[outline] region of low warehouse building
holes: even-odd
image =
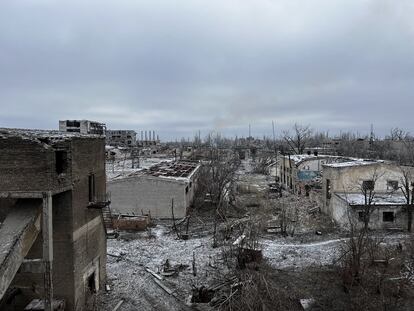
[[[200,167],[198,162],[181,160],[174,162],[163,162],[146,169],[132,173],[126,176],[119,177],[109,181],[107,186],[108,190],[111,194],[111,206],[113,213],[124,214],[149,214],[154,218],[172,218],[172,201],[173,207],[174,217],[181,218],[186,216],[188,208],[192,203],[197,181],[197,173]]]

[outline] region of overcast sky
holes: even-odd
[[[203,135],[210,131],[217,131],[229,135],[247,136],[249,122],[254,136],[271,135],[273,119],[278,131],[295,123],[311,124],[313,128],[333,133],[350,130],[368,133],[372,122],[378,134],[385,135],[392,127],[399,126],[413,133],[414,105],[414,0],[404,0],[164,0],[111,0],[66,1],[58,0],[0,0],[0,127],[57,128],[59,119],[81,118],[105,122],[112,129],[156,130],[162,138],[192,137],[199,129]]]

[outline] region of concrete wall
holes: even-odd
[[[106,236],[99,210],[87,208],[89,201],[89,175],[94,173],[95,177],[96,193],[97,198],[103,197],[106,193],[105,152],[105,145],[104,138],[96,139],[74,139],[72,142],[72,170],[73,182],[72,201],[73,205],[72,209],[73,225],[72,243],[74,264],[75,310],[83,310],[88,302],[88,277],[95,272],[97,287],[103,288],[106,276]]]
[[[47,191],[70,185],[70,170],[63,174],[58,175],[56,171],[55,153],[55,149],[38,141],[35,141],[18,137],[10,137],[6,138],[0,138],[0,191]],[[61,149],[68,149],[68,142],[61,142],[60,144],[55,144]]]
[[[407,213],[404,206],[398,205],[381,206],[377,205],[370,216],[369,224],[369,228],[374,229],[400,228],[405,229],[407,225]],[[346,201],[333,194],[330,212],[330,216],[343,228],[349,228],[351,222],[360,227],[364,225],[363,221],[359,221],[358,212],[363,211],[363,206],[349,206]],[[383,212],[392,212],[394,215],[394,221],[390,222],[383,221]]]
[[[145,213],[149,212],[153,218],[171,218],[171,200],[174,199],[174,217],[181,218],[186,216],[187,209],[191,203],[193,198],[195,184],[191,186],[186,182],[172,179],[160,178],[144,175],[115,180],[108,183],[108,190],[111,194],[111,207],[114,212],[123,213],[130,213],[141,214],[141,210]],[[186,193],[186,187],[188,187],[188,193]]]
[[[358,211],[363,209],[355,206],[351,207],[342,199],[335,195],[335,193],[344,192],[353,193],[361,193],[361,185],[364,180],[371,180],[375,173],[378,177],[375,184],[375,189],[376,193],[385,193],[391,191],[387,186],[387,181],[392,180],[397,180],[401,186],[402,173],[399,167],[394,165],[381,163],[376,163],[367,165],[358,165],[338,168],[324,167],[322,186],[323,200],[322,211],[330,216],[343,227],[349,226],[348,211],[350,208],[352,219],[355,223],[360,223],[358,219]],[[392,227],[397,227],[406,228],[407,224],[407,213],[404,206],[377,206],[370,218],[369,227],[375,229],[382,229]],[[383,222],[382,212],[393,211],[395,219],[394,222]],[[327,195],[327,185],[329,179],[331,198],[329,199]]]
[[[331,199],[331,204],[329,209],[328,210],[328,215],[338,224],[342,227],[345,228],[349,228],[350,224],[350,221],[355,222],[355,215],[351,213],[352,211],[346,201],[342,200],[341,198],[334,194]]]
[[[375,164],[363,165],[358,165],[346,167],[335,168],[324,166],[322,185],[324,205],[324,211],[328,213],[327,207],[329,209],[330,201],[327,197],[327,180],[330,180],[330,189],[331,194],[338,192],[360,192],[362,183],[363,181],[372,179],[375,173],[378,177],[375,186],[375,192],[387,192],[387,180],[397,180],[401,184],[402,173],[398,166],[381,163],[373,163]]]
[[[375,164],[365,165],[357,165],[348,167],[340,168],[324,167],[324,181],[329,178],[331,181],[331,190],[334,192],[342,192],[355,191],[360,189],[360,186],[364,180],[369,180],[373,178],[374,173],[379,176],[374,187],[378,191],[387,191],[387,180],[396,180],[400,182],[402,175],[401,171],[397,166],[389,164],[379,163]]]

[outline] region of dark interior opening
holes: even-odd
[[[394,213],[392,212],[383,212],[383,222],[393,222],[394,220]]]
[[[362,187],[364,191],[373,191],[375,187],[375,181],[373,180],[364,180],[362,184]]]
[[[94,293],[96,292],[95,279],[95,272],[91,274],[88,278],[88,283],[87,281],[88,288],[90,291],[90,292]]]
[[[94,202],[95,200],[95,176],[96,175],[92,174],[90,175],[89,176],[89,202]]]
[[[68,164],[67,161],[68,161],[67,156],[67,152],[65,151],[60,151],[60,150],[55,152],[55,156],[56,172],[57,174],[61,174],[66,172]]]

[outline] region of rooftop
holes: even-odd
[[[89,134],[84,134],[72,132],[66,132],[54,130],[25,129],[5,128],[0,128],[0,138],[17,137],[24,139],[34,140],[39,142],[48,144],[55,141],[69,140],[75,137],[84,138],[99,137],[103,137],[99,135]]]
[[[396,193],[394,192],[392,193],[377,193],[374,197],[372,204],[375,205],[401,205],[406,204],[406,199],[404,195],[400,192]],[[336,195],[351,205],[365,205],[365,198],[364,194],[360,193],[336,193]]]
[[[340,168],[350,167],[361,166],[372,165],[381,163],[385,163],[385,161],[383,160],[360,159],[357,158],[352,158],[352,160],[351,161],[339,162],[334,163],[324,164],[325,167]]]
[[[179,180],[188,180],[195,172],[200,166],[200,163],[197,161],[181,160],[176,161],[164,161],[160,163],[154,165],[148,168],[135,171],[125,176],[118,176],[112,179],[120,179],[127,178],[137,176],[149,176]]]
[[[324,159],[334,159],[341,160],[341,159],[345,160],[349,160],[351,158],[347,157],[337,156],[330,155],[326,155],[320,154],[321,155],[307,154],[294,154],[296,155],[284,156],[285,158],[290,157],[291,161],[292,161],[297,165],[298,165],[306,161]]]

